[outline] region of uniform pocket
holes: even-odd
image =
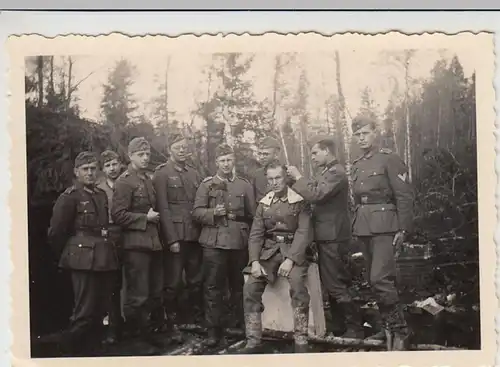
[[[176,229],[178,237],[181,239],[184,239],[184,221],[182,217],[173,217],[172,220]]]
[[[185,190],[182,181],[179,179],[173,179],[169,178],[167,184],[168,196],[169,200],[175,201],[184,200],[186,199],[185,194]]]
[[[88,239],[79,237],[75,237],[75,238],[69,241],[64,250],[61,257],[59,265],[64,268],[79,270],[91,270],[94,264],[95,250],[96,244]]]
[[[375,234],[386,233],[393,233],[399,230],[398,218],[396,209],[394,205],[386,204],[382,204],[378,205],[374,205],[370,209],[370,217],[368,221],[371,233]]]
[[[98,225],[98,220],[94,205],[93,205],[88,202],[78,203],[77,210],[77,214],[76,227],[92,227]]]

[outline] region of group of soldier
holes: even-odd
[[[136,338],[152,349],[151,335],[162,333],[177,341],[181,340],[177,326],[181,312],[195,323],[203,321],[208,331],[207,346],[216,346],[222,339],[227,302],[231,307],[235,327],[245,328],[247,341],[240,353],[258,353],[262,345],[262,297],[266,286],[280,277],[288,278],[294,321],[294,346],[297,353],[307,352],[310,297],[306,283],[312,243],[317,250],[321,281],[335,315],[344,315],[343,337],[364,338],[361,313],[349,294],[350,275],[346,260],[352,237],[356,236],[361,244],[369,281],[377,301],[384,327],[382,332],[370,337],[385,339],[389,350],[405,350],[410,334],[399,300],[395,282],[396,263],[394,251],[404,240],[412,225],[413,194],[405,164],[395,153],[376,146],[376,122],[359,115],[352,121],[353,136],[364,153],[352,163],[351,173],[355,204],[354,216],[349,209],[349,181],[345,169],[337,160],[334,140],[327,136],[316,136],[310,143],[311,160],[316,169],[313,178],[306,178],[296,167],[283,164],[279,158],[281,147],[276,139],[264,138],[257,147],[261,166],[250,181],[235,174],[235,154],[230,146],[223,144],[216,148],[216,175],[203,179],[188,163],[190,148],[185,136],[169,137],[169,160],[149,174],[150,144],[143,137],[135,138],[128,145],[129,165],[123,173],[120,156],[112,151],[104,151],[99,158],[91,152],[80,152],[74,163],[75,183],[62,194],[55,203],[48,233],[50,242],[59,259],[59,266],[70,271],[74,294],[74,308],[68,329],[64,331],[63,341],[74,349],[101,334],[100,342],[112,344],[121,338]],[[110,325],[104,335],[103,319],[107,314]],[[229,290],[229,302],[223,301]],[[104,174],[98,180],[98,170]]]

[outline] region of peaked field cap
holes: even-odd
[[[169,147],[176,143],[181,142],[179,141],[185,140],[187,139],[185,135],[177,133],[178,134],[173,134],[170,136],[169,137],[169,141],[168,145]]]
[[[320,134],[312,137],[309,141],[310,148],[311,147],[312,147],[318,143],[323,142],[335,142],[334,138],[332,136],[321,134]]]
[[[148,150],[150,149],[150,145],[148,141],[143,137],[137,137],[133,139],[129,142],[128,149],[128,153],[131,154],[140,151]]]
[[[220,144],[220,145],[216,147],[215,153],[215,157],[218,158],[218,157],[227,155],[232,154],[234,153],[233,149],[227,144]]]
[[[365,126],[370,125],[375,125],[376,121],[373,119],[365,115],[357,115],[352,121],[352,131],[354,132],[360,129]]]
[[[74,163],[74,167],[77,168],[85,164],[88,164],[93,163],[98,161],[96,154],[92,152],[88,151],[84,151],[80,153],[79,153],[76,158]]]
[[[115,152],[111,150],[104,150],[106,151],[102,152],[100,157],[101,159],[102,164],[104,164],[110,161],[115,159],[119,160],[120,159],[119,155]]]
[[[258,148],[261,149],[271,149],[269,148],[281,149],[281,146],[277,139],[276,139],[272,137],[266,137],[262,139],[261,139],[259,143],[258,144]]]

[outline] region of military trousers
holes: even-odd
[[[248,261],[248,250],[223,249],[217,248],[203,248],[203,280],[205,312],[205,320],[208,328],[221,328],[221,318],[223,310],[223,295],[228,284],[231,296],[231,302],[237,314],[235,317],[239,318],[243,318],[243,290],[244,278],[242,272]]]
[[[164,261],[164,304],[167,312],[177,312],[181,307],[177,304],[183,289],[183,273],[190,308],[202,308],[202,297],[201,293],[202,289],[203,273],[202,269],[203,257],[203,251],[201,246],[196,242],[187,242],[182,241],[180,244],[180,253],[174,253],[165,248]]]
[[[250,274],[250,266],[246,268],[244,272],[249,275],[244,285],[243,295],[244,309],[244,313],[252,313],[256,312],[260,313],[264,311],[264,306],[262,302],[262,297],[268,283],[273,283],[277,277],[277,272],[284,259],[279,251],[268,260],[260,260],[259,262],[268,275],[257,278]],[[310,303],[310,296],[307,287],[308,262],[301,266],[294,264],[289,274],[288,279],[290,286],[290,290],[291,304],[293,309],[304,308],[308,308]]]
[[[348,269],[348,249],[349,241],[337,242],[322,241],[317,243],[318,253],[318,262],[321,280],[323,286],[330,297],[338,303],[349,302],[353,301],[348,291],[352,279]]]
[[[362,236],[358,237],[361,242],[361,247],[365,261],[368,281],[376,297],[378,303],[388,305],[392,305],[399,302],[399,297],[396,285],[396,262],[393,243],[394,235],[388,234],[389,235],[369,236]]]
[[[94,271],[71,270],[71,275],[74,298],[74,307],[70,322],[70,333],[75,337],[82,337],[89,333],[98,332],[102,325],[103,318],[110,307],[113,288],[116,281],[116,271],[104,271],[100,272]]]
[[[124,313],[127,324],[136,324],[140,328],[144,328],[148,326],[148,321],[150,314],[154,314],[163,313],[162,306],[163,274],[163,255],[162,251],[146,251],[124,250],[123,257],[123,264],[125,276],[125,285],[126,287],[124,305]]]

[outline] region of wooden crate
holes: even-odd
[[[397,279],[398,285],[404,288],[410,287],[423,289],[432,281],[434,273],[434,257],[432,251],[432,244],[416,244],[404,243],[400,253],[396,260],[397,268]]]

